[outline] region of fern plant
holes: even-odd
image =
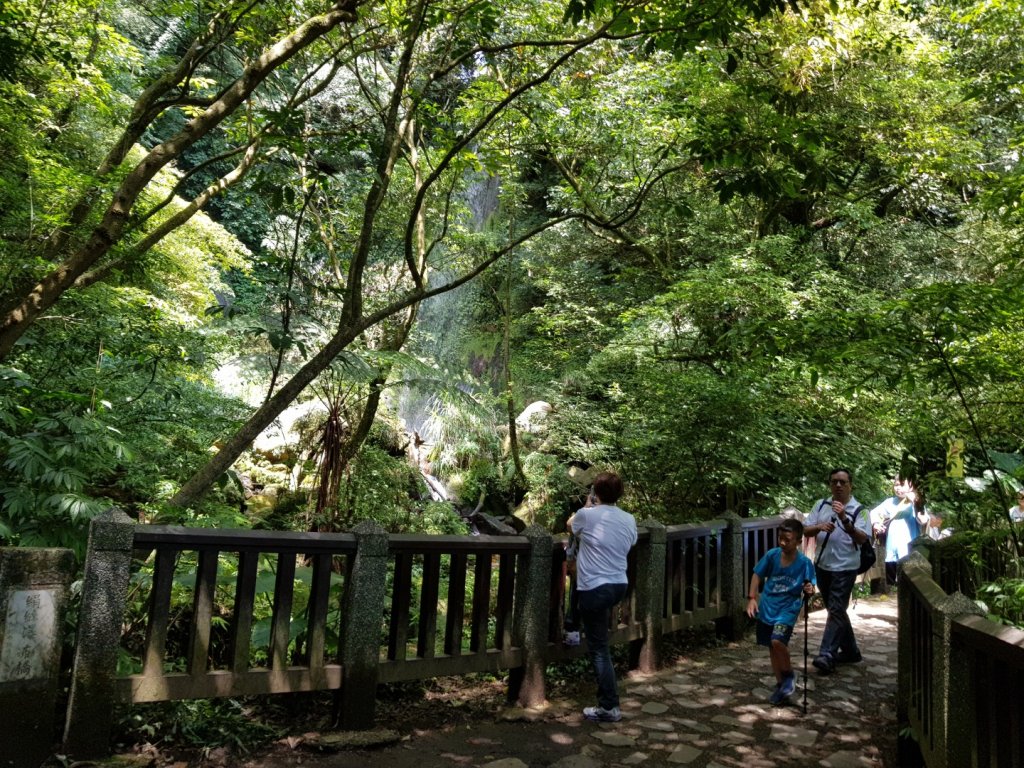
[[[89,521],[109,504],[90,495],[87,489],[99,479],[107,477],[129,456],[119,431],[105,420],[106,403],[91,404],[83,398],[65,393],[33,391],[28,378],[12,368],[0,372],[0,381],[4,384],[0,398],[0,537],[11,543],[29,546],[68,547],[82,555]],[[37,410],[32,403],[37,399],[43,403]]]

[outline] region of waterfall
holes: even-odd
[[[457,353],[469,320],[468,312],[463,311],[475,294],[476,286],[471,282],[455,289],[428,299],[420,307],[411,347],[413,353],[441,364],[464,369],[467,363]],[[415,451],[415,459],[434,500],[450,501],[450,495],[442,482],[430,472],[424,455],[439,441],[438,425],[431,417],[437,407],[437,396],[404,386],[398,394],[395,406],[396,414],[408,434]],[[498,207],[500,178],[480,172],[473,176],[464,194],[464,201],[468,210],[467,223],[474,232],[484,232]],[[443,270],[431,272],[430,283],[434,285],[441,284],[455,276]]]
[[[179,18],[173,18],[164,31],[150,47],[149,56],[154,58],[159,55],[167,53],[165,50],[172,42],[172,40],[177,34],[182,25],[182,20]]]

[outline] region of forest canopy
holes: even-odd
[[[614,468],[628,481],[623,507],[666,523],[811,507],[831,466],[851,466],[861,501],[877,503],[895,472],[911,475],[951,526],[979,530],[1001,524],[1023,477],[1024,309],[1020,300],[1024,187],[1024,8],[1019,0],[967,2],[542,2],[366,1],[293,3],[72,0],[60,2],[0,3],[0,542],[82,548],[89,519],[115,504],[146,522],[339,530],[370,517],[392,530],[463,532],[468,510],[558,529],[594,468]]]

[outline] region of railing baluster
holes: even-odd
[[[307,613],[307,635],[306,662],[310,669],[319,673],[323,670],[325,663],[326,627],[333,558],[329,553],[319,553],[313,557],[313,569]]]
[[[417,655],[421,658],[434,658],[435,654],[440,572],[440,555],[434,551],[424,554],[420,609]]]
[[[699,552],[698,554],[698,540],[690,537],[687,541],[685,568],[687,579],[686,595],[686,610],[690,612],[696,611],[698,606],[697,601],[698,582],[697,581]]]
[[[707,610],[711,605],[711,598],[712,582],[711,577],[712,555],[712,533],[701,536],[702,556],[702,584],[701,607]]]
[[[475,653],[485,654],[488,649],[488,633],[490,610],[490,587],[492,567],[490,552],[477,552],[474,556],[475,560],[474,571],[474,580],[470,650]]]
[[[703,537],[695,536],[690,541],[690,556],[688,562],[688,569],[690,580],[690,595],[689,606],[691,611],[698,612],[701,606],[703,584],[702,583]]]
[[[715,591],[715,596],[714,607],[721,612],[724,602],[724,596],[723,594],[725,586],[723,576],[723,561],[725,557],[724,550],[723,533],[720,531],[714,534],[713,533],[714,549],[715,582],[718,588]],[[749,576],[745,573],[744,576],[749,579]]]
[[[495,642],[498,648],[505,650],[511,648],[512,640],[513,597],[514,593],[516,562],[518,558],[514,553],[500,553],[499,560],[498,602],[496,621]]]
[[[291,612],[293,603],[296,552],[283,552],[278,556],[272,614],[270,654],[271,668],[275,670],[285,670],[288,665],[287,651],[290,641]]]
[[[627,592],[621,604],[620,611],[620,618],[622,623],[626,626],[632,626],[634,623],[634,618],[636,614],[636,587],[637,581],[636,548],[630,550],[627,560],[627,581],[628,585]]]
[[[412,558],[409,554],[400,552],[395,554],[394,563],[394,574],[392,588],[391,615],[388,638],[388,646],[387,659],[401,661],[406,659],[411,600],[411,582]]]
[[[257,552],[243,549],[239,554],[234,603],[234,613],[231,625],[231,668],[236,673],[241,673],[250,669],[250,650],[257,570],[259,556]]]
[[[679,615],[682,611],[684,603],[683,591],[685,582],[683,565],[684,561],[685,541],[680,539],[676,539],[671,542],[670,550],[671,558],[669,571],[670,577],[670,585],[671,607],[670,614],[674,616]]]
[[[444,645],[444,653],[453,656],[461,655],[465,604],[465,598],[467,555],[463,552],[456,552],[451,555],[449,563],[449,579],[447,597],[447,608]]]
[[[155,559],[144,654],[143,674],[147,676],[160,676],[163,672],[163,666],[169,622],[171,592],[176,561],[177,551],[169,548],[157,548]]]
[[[194,598],[190,636],[190,645],[188,663],[188,672],[193,677],[203,676],[207,672],[209,654],[214,595],[218,562],[218,554],[216,550],[204,549],[199,551],[194,592]]]

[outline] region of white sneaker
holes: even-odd
[[[588,720],[603,722],[617,722],[621,720],[621,713],[618,707],[607,710],[599,706],[589,707],[584,708],[583,713],[584,718]]]

